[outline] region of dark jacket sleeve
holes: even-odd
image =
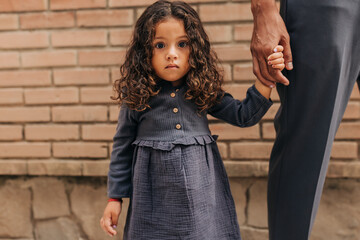
[[[215,117],[233,125],[241,127],[247,127],[252,126],[259,122],[266,112],[271,107],[272,103],[271,99],[269,100],[260,94],[254,85],[248,89],[246,97],[243,101],[238,100],[233,98],[231,94],[226,93],[220,102],[208,110],[209,114]]]
[[[132,159],[134,150],[134,146],[132,146],[132,142],[135,140],[137,132],[137,122],[134,111],[129,109],[125,106],[122,106],[120,110],[118,118],[118,122],[115,134],[113,138],[113,148],[111,154],[111,158],[108,175],[107,193],[109,198],[117,198],[130,197],[132,189],[131,177],[132,173]]]

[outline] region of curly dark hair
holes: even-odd
[[[150,97],[155,96],[160,92],[159,83],[162,79],[156,76],[151,64],[151,60],[154,47],[153,42],[156,24],[165,19],[172,17],[182,21],[189,41],[190,50],[189,63],[190,68],[188,73],[184,76],[188,89],[184,96],[186,100],[192,100],[198,107],[198,114],[210,108],[223,97],[224,93],[222,88],[223,80],[223,69],[218,67],[219,61],[215,52],[211,49],[209,39],[204,29],[200,19],[197,13],[191,6],[184,2],[180,1],[169,2],[169,1],[160,0],[147,7],[136,23],[134,31],[130,45],[126,53],[125,61],[120,68],[120,79],[116,80],[114,84],[114,89],[118,96],[110,98],[117,101],[118,99],[119,104],[125,103],[131,109],[138,111],[142,111],[149,107],[149,101]]]

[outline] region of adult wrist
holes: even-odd
[[[253,14],[254,17],[256,17],[259,12],[263,12],[274,7],[276,8],[276,4],[275,0],[252,0],[251,3],[251,10]]]

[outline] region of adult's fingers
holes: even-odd
[[[283,55],[284,53],[285,65],[287,70],[292,70],[293,68],[293,61],[291,49],[290,44],[290,39],[288,34],[283,38],[281,39],[280,44],[285,47],[284,48]]]
[[[275,83],[264,78],[262,75],[260,70],[258,61],[256,57],[254,55],[253,58],[253,72],[258,79],[264,84],[267,86],[271,87],[271,88],[275,87]]]

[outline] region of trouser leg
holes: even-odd
[[[360,1],[328,0],[283,0],[281,9],[290,37],[294,66],[294,70],[285,72],[290,82],[290,86],[276,85],[280,96],[281,105],[275,119],[276,138],[270,159],[268,189],[268,211],[270,240],[305,240],[309,237],[318,207],[330,156],[333,141],[355,82],[359,76],[360,66],[360,37],[359,33],[360,19]]]

